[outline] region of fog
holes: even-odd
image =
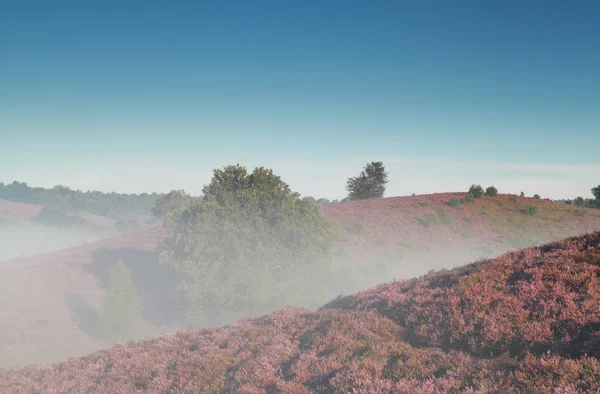
[[[115,235],[116,231],[109,229],[104,230],[98,229],[81,229],[63,228],[45,225],[33,222],[20,222],[0,225],[0,261],[24,257],[57,251],[67,248],[95,241]]]

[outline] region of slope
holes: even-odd
[[[0,391],[8,393],[27,392],[174,392],[268,393],[273,392],[438,393],[453,392],[494,393],[599,392],[600,385],[600,231],[537,247],[511,252],[492,260],[476,262],[463,267],[428,274],[420,278],[387,284],[351,296],[338,298],[316,312],[288,308],[261,318],[245,320],[231,326],[199,331],[182,331],[155,339],[120,345],[76,359],[48,366],[35,366],[5,371],[0,376]]]
[[[537,244],[600,229],[600,211],[575,207],[554,202],[503,195],[482,198],[453,208],[445,204],[452,198],[465,198],[460,192],[424,196],[398,197],[324,205],[322,211],[338,233],[335,260],[339,269],[337,274],[328,279],[332,297],[340,293],[350,294],[398,278],[408,278],[422,275],[432,269],[449,268],[480,258],[493,256],[519,245]],[[158,227],[49,254],[2,262],[0,266],[0,301],[4,317],[0,322],[0,364],[5,366],[35,362],[51,362],[101,349],[110,345],[99,338],[97,330],[97,311],[105,294],[109,268],[120,258],[124,260],[143,299],[147,326],[145,335],[151,336],[180,327],[177,312],[169,298],[175,286],[173,276],[158,264],[154,248],[165,235]],[[430,218],[434,214],[440,219],[440,209],[445,209],[450,220],[436,222]],[[520,212],[528,205],[537,205],[538,211],[533,215]],[[330,298],[323,298],[317,305],[325,302]]]

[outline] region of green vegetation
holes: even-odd
[[[473,197],[475,198],[479,198],[483,196],[484,194],[484,190],[481,185],[477,185],[473,184],[474,185],[471,185],[468,191],[468,194]]]
[[[485,195],[490,196],[492,197],[497,195],[498,194],[498,190],[492,185],[493,186],[489,186],[485,191]]]
[[[40,223],[52,226],[63,227],[82,227],[89,226],[89,223],[84,219],[79,216],[75,215],[70,215],[66,212],[59,208],[53,207],[43,207],[38,216],[34,219]]]
[[[445,225],[449,225],[452,221],[452,217],[447,211],[441,208],[436,212],[430,212],[426,213],[422,219],[421,218],[417,219],[422,226],[428,227],[441,224]]]
[[[535,199],[541,199],[540,195],[538,194],[536,194],[532,197]]]
[[[437,211],[437,215],[439,219],[442,224],[447,225],[451,223],[452,221],[452,217],[445,209],[441,208]]]
[[[117,218],[124,214],[141,213],[148,214],[160,195],[156,193],[149,194],[145,193],[137,195],[133,194],[105,193],[97,191],[76,191],[60,185],[50,189],[29,186],[24,182],[20,183],[16,181],[9,184],[0,183],[0,199],[24,203],[56,207],[67,212],[71,212],[80,210],[103,216]]]
[[[526,205],[522,210],[523,213],[530,215],[534,215],[537,213],[538,209],[538,207],[534,205]]]
[[[110,339],[116,339],[121,342],[133,339],[138,335],[141,329],[143,321],[142,312],[143,307],[141,299],[138,295],[130,273],[126,267],[122,259],[119,259],[116,265],[112,267],[109,274],[108,291],[100,316],[100,324],[105,335]]]
[[[162,219],[168,214],[172,212],[176,215],[180,213],[194,198],[187,194],[186,194],[184,190],[173,190],[167,194],[159,197],[154,205],[151,210],[152,215],[157,218]]]
[[[204,187],[202,198],[191,202],[177,215],[167,215],[163,224],[168,236],[161,244],[161,263],[173,268],[182,278],[179,288],[187,300],[187,316],[191,324],[201,324],[211,321],[231,321],[243,316],[264,313],[276,306],[301,300],[319,300],[324,286],[323,279],[330,266],[333,235],[317,204],[301,197],[269,169],[257,168],[249,174],[244,166],[234,165],[215,170],[211,182]]]
[[[456,198],[450,198],[448,202],[447,201],[447,205],[451,207],[456,208],[460,206],[460,200]]]
[[[419,202],[419,205],[423,207],[427,207],[428,206],[428,202],[426,201],[421,201],[423,202]]]
[[[385,190],[385,186],[388,182],[387,178],[388,174],[385,170],[383,163],[379,161],[380,162],[375,162],[367,163],[364,169],[359,176],[348,178],[346,188],[349,200],[358,200],[380,198],[384,196]]]
[[[474,202],[476,197],[475,197],[470,193],[466,195],[463,201],[465,202],[463,203],[470,203]]]

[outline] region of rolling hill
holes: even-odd
[[[321,209],[339,236],[336,246],[335,259],[340,274],[327,279],[331,286],[331,298],[320,300],[321,305],[339,293],[349,294],[397,279],[406,279],[422,275],[433,269],[452,268],[478,259],[496,256],[506,251],[600,230],[600,211],[541,200],[504,195],[484,197],[452,207],[447,204],[453,198],[465,198],[464,192],[408,197],[397,197],[323,205]],[[110,346],[98,334],[97,311],[105,294],[109,268],[122,257],[132,276],[144,304],[145,335],[151,337],[180,327],[178,311],[169,300],[176,283],[166,268],[158,264],[154,248],[165,235],[160,228],[148,228],[138,232],[66,249],[59,252],[0,262],[0,300],[4,317],[0,322],[0,366],[55,362],[71,356],[79,356]],[[529,204],[538,208],[534,214],[527,213],[526,208]]]
[[[263,317],[244,320],[232,325],[197,331],[186,330],[152,339],[116,345],[109,349],[49,366],[30,366],[0,373],[0,391],[5,393],[40,392],[69,393],[97,392],[128,393],[139,392],[308,393],[312,392],[397,393],[443,393],[447,392],[494,393],[600,392],[600,231],[594,233],[507,253],[494,259],[478,261],[458,268],[433,272],[419,278],[385,284],[353,295],[335,299],[317,311],[295,308],[283,309]]]

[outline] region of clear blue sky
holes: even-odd
[[[344,197],[345,178],[359,173],[366,160],[384,160],[391,174],[387,195],[465,190],[471,183],[496,184],[501,192],[539,193],[554,198],[588,194],[600,181],[600,1],[543,1],[463,1],[199,1],[195,2],[67,1],[20,1],[0,4],[0,181],[18,180],[48,186],[60,183],[77,188],[127,192],[164,191],[180,187],[194,193],[210,180],[211,169],[234,163],[272,167],[299,193],[332,198]]]

